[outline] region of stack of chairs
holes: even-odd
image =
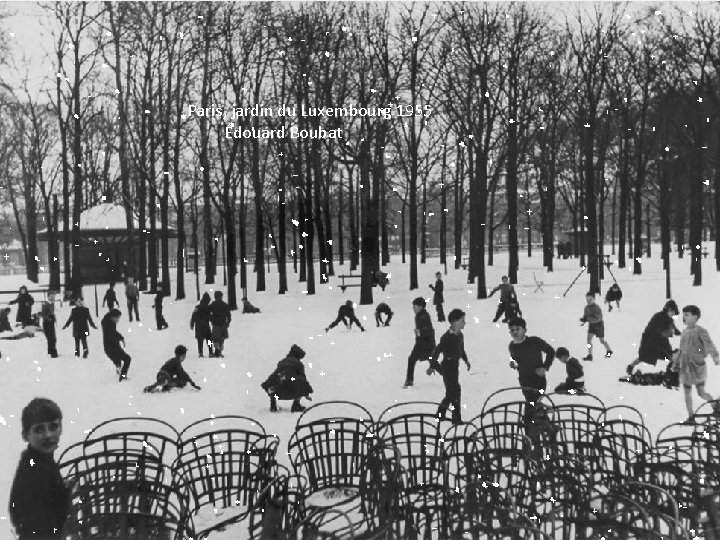
[[[282,540],[434,540],[559,539],[563,540],[640,539],[688,540],[703,534],[707,540],[720,540],[720,422],[711,404],[701,406],[695,416],[697,424],[668,424],[653,441],[639,410],[624,406],[608,407],[594,395],[542,394],[529,412],[521,388],[506,388],[492,394],[472,421],[456,426],[436,418],[437,403],[422,402],[397,403],[376,417],[358,403],[340,401],[316,404],[300,415],[288,444],[289,469],[276,462],[278,439],[249,417],[225,416],[198,421],[179,432],[163,422],[151,419],[118,419],[98,425],[84,441],[68,448],[58,461],[63,475],[73,487],[73,502],[64,537],[69,540],[108,538],[164,540],[204,539],[225,528],[247,526],[248,538]]]

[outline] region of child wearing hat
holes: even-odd
[[[261,385],[262,389],[267,393],[270,399],[270,412],[278,412],[277,400],[293,400],[291,412],[302,412],[306,408],[300,404],[300,399],[304,397],[310,400],[313,389],[306,377],[304,365],[302,361],[306,354],[298,345],[294,344],[285,358],[278,363],[274,372]]]

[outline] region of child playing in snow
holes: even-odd
[[[121,345],[125,343],[124,337],[117,331],[117,325],[121,316],[121,312],[115,308],[106,313],[101,322],[104,350],[109,359],[114,363],[120,382],[126,380],[131,358]]]
[[[436,414],[439,420],[445,420],[448,407],[452,410],[452,424],[457,425],[462,423],[460,408],[461,398],[461,388],[459,382],[459,362],[462,358],[469,372],[471,366],[464,348],[464,338],[462,331],[465,325],[465,313],[459,309],[453,309],[447,317],[451,327],[441,338],[434,350],[430,359],[430,367],[427,371],[427,375],[431,375],[436,371],[442,375],[445,388],[445,395],[439,406]],[[436,362],[441,352],[444,356],[442,364]]]
[[[115,282],[110,282],[107,290],[103,298],[102,308],[107,305],[108,310],[112,309],[119,306],[115,289]]]
[[[675,356],[673,369],[679,372],[679,382],[683,386],[685,402],[688,414],[688,418],[685,423],[692,423],[694,419],[694,412],[691,391],[694,384],[698,395],[707,401],[714,401],[714,397],[705,391],[705,384],[707,377],[707,368],[705,357],[709,354],[713,359],[715,365],[720,365],[720,354],[715,346],[706,329],[697,324],[701,314],[700,309],[694,305],[688,305],[683,308],[683,321],[686,327],[682,333],[678,350]],[[716,403],[714,407],[716,413],[720,412],[720,408]]]
[[[9,315],[12,309],[8,307],[0,309],[0,332],[8,331],[12,331],[12,327],[9,319]]]
[[[243,308],[242,312],[243,314],[250,313],[248,314],[260,313],[260,309],[256,307],[245,297],[243,297],[242,300]]]
[[[185,388],[188,384],[197,390],[201,390],[201,387],[196,384],[182,366],[187,354],[187,348],[183,345],[178,345],[174,351],[175,356],[163,364],[156,376],[156,382],[144,388],[144,392],[148,393],[158,389],[164,392],[169,391],[174,388]]]
[[[388,304],[382,302],[376,307],[375,314],[376,326],[389,326],[389,323],[392,318],[393,314],[391,309]],[[387,317],[383,323],[381,315],[385,315]]]
[[[434,285],[430,284],[429,286],[434,292],[433,299],[433,303],[436,307],[438,322],[445,322],[445,317],[443,309],[444,297],[444,285],[441,272],[437,271],[435,275],[436,277],[436,281]]]
[[[286,357],[278,363],[275,371],[260,385],[270,398],[270,412],[277,412],[277,400],[293,400],[291,412],[303,412],[306,408],[300,404],[300,399],[304,397],[311,400],[310,394],[314,392],[306,377],[304,365],[302,361],[306,354],[304,350],[297,345],[293,345]]]
[[[428,361],[435,348],[435,334],[429,313],[426,310],[426,303],[425,299],[421,297],[416,297],[412,303],[412,308],[415,314],[415,344],[408,358],[407,364],[406,379],[404,384],[404,388],[408,388],[414,386],[414,372],[416,361]]]
[[[87,358],[89,351],[87,340],[89,333],[89,327],[97,329],[88,308],[84,306],[83,298],[80,297],[75,300],[75,305],[71,311],[69,318],[63,327],[65,330],[72,322],[72,330],[75,343],[75,356],[80,357],[80,344],[82,344],[83,350],[83,358]]]
[[[605,301],[608,305],[608,311],[611,312],[613,308],[612,303],[613,302],[617,303],[616,304],[619,311],[619,303],[622,298],[622,292],[618,284],[615,281],[610,287],[606,293],[605,297]]]
[[[585,392],[584,377],[584,370],[581,364],[575,357],[571,357],[567,348],[563,347],[558,347],[555,352],[555,357],[566,366],[567,377],[565,382],[560,384],[555,388],[555,392],[560,393],[580,394]]]
[[[357,318],[354,311],[352,300],[347,300],[338,310],[337,318],[324,330],[327,332],[338,325],[341,321],[344,322],[347,328],[351,329],[353,323],[355,324],[364,332],[365,330]]]
[[[580,318],[581,326],[588,322],[587,339],[587,344],[588,354],[582,359],[585,361],[593,361],[592,346],[593,337],[596,336],[606,349],[606,358],[610,358],[613,352],[604,337],[604,325],[601,308],[595,303],[595,294],[589,291],[586,295],[586,300],[587,304],[584,309],[584,315]]]
[[[675,326],[673,318],[678,315],[679,310],[677,304],[672,300],[668,300],[665,304],[662,311],[655,313],[651,318],[642,334],[638,354],[638,358],[629,364],[626,369],[628,375],[632,375],[634,368],[641,362],[654,366],[656,365],[659,359],[671,360],[673,352],[669,339],[671,336],[681,334]]]
[[[502,276],[502,283],[491,290],[488,298],[492,297],[497,291],[500,291],[500,300],[493,322],[497,322],[499,320],[500,316],[504,314],[505,316],[502,322],[508,322],[511,318],[508,314],[508,309],[512,300],[517,302],[517,297],[513,285],[509,283],[509,279],[508,276]]]
[[[28,444],[21,456],[10,491],[9,509],[10,519],[19,539],[59,539],[63,537],[62,531],[70,501],[70,494],[65,485],[58,466],[54,459],[54,453],[58,446],[62,430],[62,414],[60,408],[53,401],[43,398],[35,398],[23,409],[21,417],[22,437]]]
[[[161,290],[156,294],[154,302],[153,307],[155,311],[156,324],[157,330],[163,330],[168,328],[169,326],[163,315],[163,297],[165,296],[164,292]]]

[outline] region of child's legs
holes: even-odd
[[[83,347],[83,350],[86,354],[88,351],[87,338],[88,337],[84,334],[79,337]]]
[[[703,398],[706,401],[714,401],[715,398],[712,395],[705,391],[705,383],[700,383],[696,385],[696,389],[699,396]]]
[[[686,407],[688,414],[688,416],[692,416],[694,412],[693,405],[692,397],[691,393],[692,387],[691,385],[683,385],[684,397]]]
[[[342,317],[338,316],[329,326],[328,328],[331,329],[335,327],[342,321],[344,322]]]
[[[197,344],[198,354],[201,355],[203,354],[203,344],[205,340],[202,338],[196,338]]]
[[[610,349],[610,347],[606,340],[605,341],[604,337],[598,337],[599,340],[603,345],[606,349],[608,352]]]
[[[393,316],[393,312],[389,312],[391,313],[387,314],[387,318],[385,321],[385,326],[388,326]]]
[[[75,355],[78,356],[79,356],[80,352],[80,337],[76,335],[74,336],[75,346]]]
[[[587,336],[587,348],[588,354],[592,355],[593,348],[592,341],[594,337],[593,333],[588,331]]]

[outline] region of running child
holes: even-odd
[[[112,309],[102,319],[101,324],[103,335],[103,343],[105,353],[115,366],[120,382],[126,380],[131,358],[120,344],[125,344],[124,338],[117,330],[117,325],[121,316],[121,312],[117,309]]]
[[[597,337],[604,346],[606,350],[605,358],[610,358],[613,352],[605,339],[604,325],[602,313],[600,306],[596,304],[595,297],[595,293],[589,291],[586,295],[586,304],[583,316],[580,318],[581,326],[588,322],[587,339],[587,344],[588,354],[582,359],[585,361],[593,361],[593,347],[592,342],[594,337]]]
[[[452,309],[448,316],[450,327],[447,332],[443,335],[434,350],[430,359],[430,367],[427,371],[427,375],[431,375],[436,371],[442,375],[445,388],[445,395],[439,406],[436,414],[439,420],[445,420],[448,407],[452,410],[452,424],[457,425],[462,423],[460,406],[461,402],[461,388],[459,382],[459,360],[463,360],[469,372],[471,366],[464,347],[464,337],[461,330],[465,327],[465,312],[459,309]],[[437,360],[441,352],[444,356],[443,361],[440,365]]]
[[[415,363],[424,360],[429,360],[435,348],[435,333],[429,313],[425,309],[426,304],[425,300],[422,296],[418,296],[412,303],[412,308],[415,313],[415,346],[408,357],[407,368],[405,375],[405,383],[404,388],[410,388],[415,382]]]
[[[155,313],[156,322],[156,326],[157,330],[163,330],[168,328],[169,326],[166,320],[163,315],[163,297],[167,295],[161,290],[156,294],[153,306]]]

